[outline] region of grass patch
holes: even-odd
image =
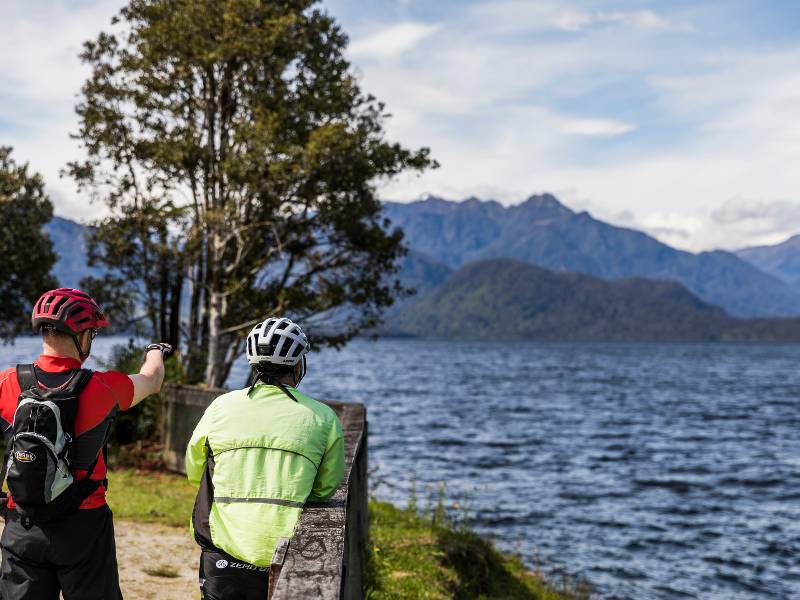
[[[188,527],[197,489],[189,483],[185,476],[162,472],[116,469],[112,468],[109,472],[108,502],[116,518],[144,522],[154,522],[172,526]]]
[[[176,578],[180,576],[178,569],[170,566],[161,566],[154,568],[146,568],[142,570],[147,574],[154,577],[169,578]]]
[[[545,581],[541,574],[529,571],[517,557],[500,552],[488,541],[462,527],[456,527],[419,516],[415,511],[400,509],[388,503],[372,501],[370,505],[370,540],[365,577],[365,598],[369,600],[415,599],[554,600],[587,600],[592,596],[585,583],[567,581],[556,584]]]
[[[491,543],[472,532],[463,524],[455,524],[442,517],[441,510],[433,510],[429,515],[421,516],[413,509],[401,509],[384,502],[370,501],[370,541],[368,547],[364,586],[365,600],[426,599],[491,600],[588,600],[592,597],[587,585],[579,581],[548,582],[541,574],[528,570],[518,557],[499,552]],[[184,527],[188,526],[197,490],[182,476],[161,472],[113,469],[109,473],[109,503],[117,519],[162,523],[166,525]],[[178,571],[168,565],[144,571],[150,576],[169,578],[178,576]]]

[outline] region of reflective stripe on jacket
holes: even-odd
[[[201,546],[219,549],[244,562],[263,567],[268,567],[280,538],[291,538],[305,501],[321,501],[330,497],[341,483],[344,469],[344,448],[341,423],[331,408],[289,387],[297,403],[275,386],[258,384],[248,396],[246,389],[234,391],[216,398],[206,410],[195,430],[187,447],[186,464],[188,480],[200,486],[192,518],[193,535]]]

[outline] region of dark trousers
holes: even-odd
[[[261,568],[238,560],[220,551],[203,549],[201,555],[199,572],[201,595],[202,600],[266,600],[268,591],[268,568]]]
[[[9,511],[0,542],[2,549],[2,566],[0,570],[0,600],[58,600],[60,590],[65,600],[122,600],[119,584],[112,513],[108,506],[95,509],[80,510],[50,523],[25,530],[16,511]]]

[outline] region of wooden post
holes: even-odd
[[[289,538],[281,538],[277,546],[273,556],[268,576],[268,595],[267,600],[271,600],[273,595],[277,580],[281,572],[284,562],[289,543]]]
[[[365,513],[367,504],[366,435],[366,409],[362,404],[329,403],[342,421],[345,444],[345,473],[342,484],[330,500],[317,504],[308,504],[304,510],[290,542],[272,600],[290,600],[298,598],[313,598],[321,600],[361,599],[364,549],[366,541]]]

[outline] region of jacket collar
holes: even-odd
[[[41,354],[35,364],[44,371],[49,372],[62,372],[80,368],[81,364],[80,361],[72,357],[57,356]]]

